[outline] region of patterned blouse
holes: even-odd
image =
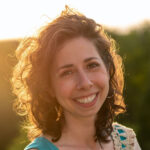
[[[114,143],[114,149],[117,150],[141,150],[141,149],[137,141],[135,133],[133,130],[134,129],[128,128],[122,125],[117,123],[113,123],[113,131],[111,135]]]

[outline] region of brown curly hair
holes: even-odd
[[[16,51],[16,55],[18,62],[13,71],[13,75],[12,80],[13,91],[17,96],[17,98],[14,105],[18,113],[26,116],[26,122],[28,122],[29,136],[31,140],[41,134],[46,134],[50,135],[53,139],[53,141],[57,141],[61,136],[64,120],[62,116],[58,122],[57,119],[57,112],[55,108],[58,105],[57,100],[52,97],[49,91],[51,89],[51,85],[49,77],[50,72],[51,62],[54,61],[53,57],[57,50],[60,49],[63,44],[69,40],[81,36],[88,39],[93,42],[102,58],[107,69],[109,73],[110,78],[109,85],[109,92],[107,97],[103,105],[97,114],[97,118],[95,122],[96,133],[95,137],[99,140],[103,141],[107,141],[107,137],[111,135],[112,129],[112,125],[114,118],[116,115],[125,111],[125,106],[122,95],[124,83],[122,67],[122,60],[120,56],[116,53],[115,43],[113,39],[107,36],[103,29],[101,25],[97,24],[94,20],[90,19],[76,11],[66,6],[66,10],[62,11],[61,15],[54,20],[50,23],[40,29],[37,35],[33,37],[30,37],[22,41]]]

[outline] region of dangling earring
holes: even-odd
[[[59,106],[55,106],[55,108],[57,115],[56,121],[57,123],[60,119],[62,114],[62,109],[60,105]]]
[[[113,95],[105,97],[109,99],[112,98],[113,96]]]
[[[109,96],[108,96],[105,98],[111,99],[114,95],[114,91],[113,94]]]

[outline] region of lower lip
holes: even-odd
[[[77,101],[75,101],[77,104],[81,106],[86,108],[91,107],[95,104],[97,100],[98,94],[96,94],[96,96],[92,102],[88,103],[81,103]]]

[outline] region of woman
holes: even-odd
[[[60,16],[44,27],[40,31],[36,37],[29,38],[20,44],[16,52],[17,57],[19,61],[14,70],[12,81],[14,92],[18,97],[15,105],[19,113],[25,115],[27,118],[29,132],[29,137],[32,142],[24,149],[27,150],[31,149],[46,150],[105,150],[136,149],[140,149],[133,130],[119,124],[113,122],[115,116],[125,111],[125,106],[122,95],[124,82],[123,77],[121,57],[116,53],[114,41],[105,34],[101,26],[93,20],[88,18],[72,9],[66,7]]]

